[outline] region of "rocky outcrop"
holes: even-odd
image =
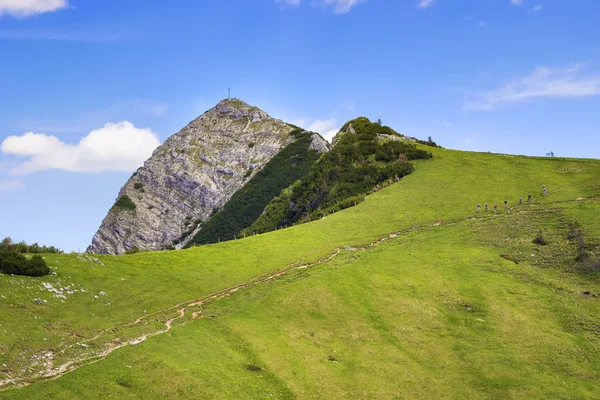
[[[316,133],[314,133],[311,137],[311,142],[308,149],[310,150],[314,150],[320,153],[326,152],[330,150],[331,146],[322,136]]]
[[[292,140],[290,136],[292,127],[237,99],[229,99],[221,102],[164,142],[129,180],[120,191],[115,204],[110,210],[88,248],[89,253],[120,254],[134,248],[142,250],[161,250],[177,244],[192,232],[196,231],[216,211],[225,205],[232,195],[250,179],[276,154]],[[325,145],[318,140],[314,140],[314,145],[320,147]]]

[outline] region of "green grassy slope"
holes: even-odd
[[[40,279],[1,276],[0,338],[0,381],[14,375],[26,376],[33,356],[52,349],[60,361],[101,350],[144,333],[164,329],[164,321],[177,315],[177,308],[151,316],[132,326],[126,323],[184,301],[198,299],[256,276],[323,257],[339,246],[361,246],[393,232],[408,231],[379,245],[360,252],[342,250],[332,261],[292,272],[193,308],[206,317],[177,326],[190,318],[191,308],[170,332],[113,352],[107,358],[58,379],[0,393],[0,398],[121,398],[178,397],[182,398],[299,397],[418,398],[429,397],[530,398],[535,397],[592,398],[600,379],[598,325],[600,284],[597,274],[586,273],[575,260],[576,248],[566,238],[570,221],[581,220],[590,248],[600,241],[599,200],[555,203],[600,195],[600,168],[590,161],[537,159],[431,149],[435,159],[416,162],[416,173],[371,196],[362,204],[311,223],[250,238],[177,252],[142,254],[119,257],[98,257],[103,265],[69,256],[47,256],[50,265],[57,265],[57,275]],[[507,212],[501,204],[505,197],[513,204],[529,191],[537,197],[543,183],[551,192],[551,196]],[[61,300],[39,290],[40,281],[86,289]],[[501,213],[475,215],[476,204],[498,202]],[[537,247],[530,241],[542,227],[551,244]],[[86,341],[105,328],[111,328],[96,340]],[[49,302],[40,306],[31,301],[38,296]],[[499,257],[508,253],[519,265]]]

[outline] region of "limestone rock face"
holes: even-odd
[[[109,211],[87,251],[91,253],[120,254],[135,247],[141,250],[161,250],[185,238],[186,234],[196,229],[212,215],[215,210],[220,208],[279,151],[292,141],[290,126],[258,109],[236,99],[227,99],[192,122],[178,133],[168,138],[127,182],[120,191],[115,204]],[[315,140],[315,145],[322,145]]]
[[[316,133],[314,133],[311,137],[311,142],[309,146],[309,150],[314,150],[320,153],[326,152],[330,150],[331,146],[323,137]]]

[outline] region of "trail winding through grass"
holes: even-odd
[[[92,337],[80,343],[72,344],[63,349],[61,353],[76,346],[87,348],[87,344],[98,340],[110,333],[113,336],[99,346],[104,347],[100,352],[84,354],[55,367],[56,352],[50,352],[47,362],[48,367],[40,372],[26,377],[16,377],[0,381],[0,391],[5,391],[33,384],[42,381],[57,379],[82,367],[99,362],[118,349],[139,344],[152,337],[169,332],[178,322],[182,324],[192,320],[204,318],[200,307],[212,302],[228,297],[241,290],[269,282],[291,272],[313,267],[330,262],[344,251],[363,251],[376,247],[389,240],[399,236],[418,231],[422,231],[460,223],[467,220],[492,218],[495,213],[482,213],[458,218],[447,222],[439,221],[425,225],[416,225],[399,231],[391,232],[374,242],[356,247],[342,246],[334,248],[329,255],[310,263],[303,263],[299,262],[315,252],[330,244],[325,244],[312,250],[295,262],[278,271],[257,277],[211,294],[203,298],[181,302],[172,306],[140,317],[129,323],[119,324],[102,330]],[[164,325],[163,329],[145,333],[125,341],[120,341],[116,336],[115,329],[139,326],[150,322],[157,322]],[[578,185],[592,179],[587,179],[562,186],[547,193],[545,198],[571,186]],[[550,204],[587,200],[582,198],[576,200],[558,201]],[[511,211],[520,206],[513,206],[506,210]],[[540,198],[536,198],[531,201],[536,202]]]

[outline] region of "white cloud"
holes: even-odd
[[[321,134],[324,139],[331,143],[332,139],[339,133],[340,128],[334,128],[336,129],[332,129],[326,132]]]
[[[417,8],[422,9],[426,9],[432,7],[437,4],[437,0],[417,0]],[[516,6],[520,6],[524,4],[524,0],[510,0],[510,4]],[[531,12],[535,12],[542,11],[543,7],[541,5],[537,5],[530,9]],[[473,19],[469,16],[464,18],[464,20],[469,20]],[[275,0],[278,1],[287,1],[285,0]],[[298,2],[300,0],[294,0]],[[295,1],[291,0],[289,1]]]
[[[68,0],[0,0],[0,16],[6,14],[19,17],[25,17],[54,11],[68,7]]]
[[[541,12],[543,10],[543,6],[538,4],[539,5],[536,5],[529,10],[529,12]]]
[[[24,186],[22,182],[17,180],[0,180],[0,192],[18,191],[24,188]]]
[[[478,26],[483,28],[483,27],[487,26],[487,21],[483,20],[480,20],[478,24]]]
[[[575,98],[600,95],[600,75],[590,76],[582,76],[583,64],[577,63],[564,68],[551,69],[546,67],[538,67],[528,76],[507,84],[500,88],[480,95],[474,100],[468,102],[463,108],[469,110],[492,110],[501,106],[539,98]]]
[[[300,0],[274,0],[275,4],[281,4],[295,6],[299,6],[300,2]]]
[[[150,157],[153,151],[160,143],[155,133],[148,129],[138,129],[131,122],[124,121],[119,123],[108,123],[102,128],[92,131],[77,144],[68,144],[63,142],[56,137],[29,132],[19,136],[10,136],[3,141],[0,148],[4,154],[29,157],[29,160],[13,168],[10,174],[17,175],[27,174],[50,169],[55,169],[73,172],[94,173],[109,171],[132,171],[142,165],[143,161]]]
[[[300,127],[304,127],[303,128],[310,124],[310,121],[312,120],[305,118],[298,118],[300,119],[291,120],[291,123],[296,126]],[[285,121],[287,119],[283,118],[280,118],[280,119]]]
[[[424,9],[429,8],[433,6],[437,3],[437,0],[419,0],[419,2],[417,4],[417,8]]]
[[[306,129],[310,131],[321,133],[324,133],[332,129],[334,129],[337,124],[337,120],[334,118],[326,120],[316,120],[309,125]]]
[[[349,12],[355,6],[368,0],[324,0],[326,5],[333,5],[335,14],[340,14]]]
[[[299,119],[292,122],[295,125],[303,128],[309,131],[316,132],[322,135],[326,140],[330,141],[339,131],[340,127],[338,124],[337,119],[333,118],[325,120],[314,120],[303,118],[304,119]]]
[[[350,12],[353,7],[369,0],[320,0],[316,3],[320,3],[327,6],[333,7],[334,13],[338,14],[342,14]],[[274,0],[275,4],[279,4],[296,7],[300,5],[301,0]]]

